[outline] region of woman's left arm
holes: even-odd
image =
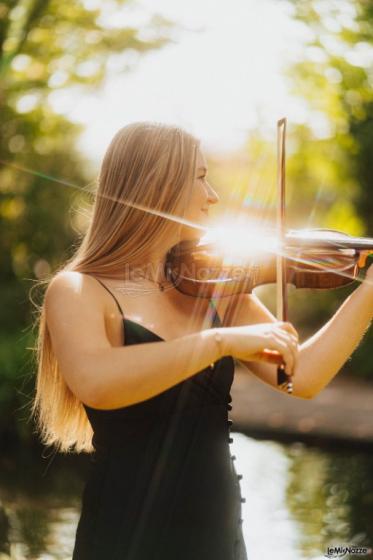
[[[306,399],[313,398],[327,386],[355,350],[369,326],[373,317],[373,265],[371,265],[364,280],[359,287],[354,290],[328,322],[310,338],[300,345],[298,359],[293,378],[293,396]],[[277,320],[254,294],[238,296],[233,305],[229,305],[225,314],[224,323],[232,325],[252,324],[273,321]],[[261,362],[244,362],[245,366],[262,381],[285,394],[283,390],[277,386],[277,366],[269,363]]]

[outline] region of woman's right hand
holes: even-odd
[[[297,364],[299,348],[298,345],[299,338],[297,332],[291,323],[278,321],[277,322],[231,327],[225,327],[218,329],[222,336],[222,346],[224,355],[230,355],[239,360],[246,361],[269,361],[263,353],[264,349],[278,352],[282,357],[285,364],[286,371],[289,375],[293,375]]]

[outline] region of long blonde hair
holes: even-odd
[[[195,171],[198,140],[179,127],[149,122],[138,122],[124,127],[117,132],[107,150],[102,163],[88,227],[73,256],[50,277],[40,282],[47,286],[56,274],[63,270],[76,271],[110,278],[130,265],[144,262],[154,241],[164,238],[175,224],[160,216],[145,212],[131,205],[139,204],[161,212],[173,214],[182,212],[186,206]],[[45,316],[44,297],[43,302],[37,309],[36,324],[38,331],[35,352],[37,367],[36,391],[32,406],[31,414],[35,419],[43,444],[55,446],[60,452],[91,452],[93,434],[82,403],[69,388],[59,370]]]

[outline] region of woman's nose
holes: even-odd
[[[210,204],[214,204],[218,202],[219,201],[219,197],[215,190],[213,189],[209,183],[208,184],[208,191],[207,193],[208,199],[207,199]]]

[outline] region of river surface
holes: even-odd
[[[240,433],[232,432],[231,454],[236,455],[236,470],[243,475],[241,482],[241,492],[246,501],[242,506],[243,530],[249,559],[266,560],[280,560],[325,559],[329,546],[348,546],[373,547],[373,452],[351,451],[346,450],[334,451],[309,447],[300,442],[285,444],[272,441],[259,441]],[[31,462],[18,456],[1,458],[0,471],[0,560],[66,560],[71,558],[79,512],[81,494],[85,469],[84,462],[78,464],[73,456],[67,461],[59,456],[51,456]],[[359,556],[339,553],[332,558],[373,558],[372,553]]]

